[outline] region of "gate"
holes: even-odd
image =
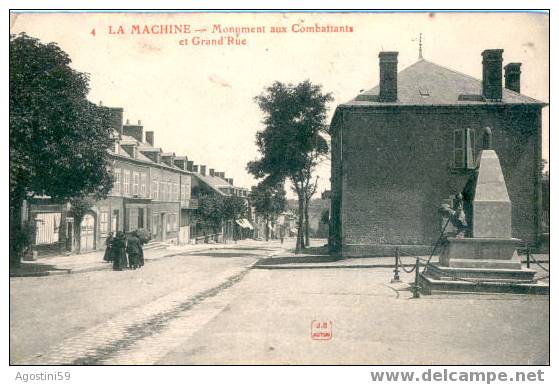
[[[91,214],[85,214],[81,222],[80,229],[80,252],[82,253],[90,251],[95,250],[95,217]]]

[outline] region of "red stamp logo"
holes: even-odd
[[[319,321],[313,320],[311,323],[311,338],[314,340],[330,340],[332,337],[332,321]]]

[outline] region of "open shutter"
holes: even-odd
[[[464,168],[465,164],[465,137],[463,129],[455,129],[454,132],[454,168]]]
[[[468,169],[472,169],[476,167],[475,152],[475,130],[469,128],[465,130],[466,136],[466,166]]]

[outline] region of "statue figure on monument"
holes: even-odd
[[[457,193],[454,200],[453,209],[447,204],[441,205],[440,211],[444,218],[449,218],[450,223],[457,229],[456,238],[464,238],[467,233],[469,228],[464,211],[463,202],[463,197],[461,193]]]

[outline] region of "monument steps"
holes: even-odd
[[[522,294],[526,294],[549,295],[549,285],[544,283],[503,282],[489,281],[483,281],[475,282],[455,280],[440,280],[429,277],[424,274],[420,274],[419,279],[423,294],[446,294],[453,293],[457,294],[480,293],[499,293]]]
[[[442,211],[448,214],[460,230],[454,238],[448,236],[444,239],[443,246],[438,263],[428,264],[424,272],[419,275],[420,285],[425,294],[440,293],[444,292],[540,294],[549,294],[549,284],[535,280],[535,271],[522,266],[516,249],[522,240],[512,237],[511,214],[511,203],[498,156],[494,150],[483,149],[478,159],[477,175],[472,176],[462,193],[457,194],[453,210],[446,208]],[[464,224],[465,220],[463,196],[468,196],[470,203],[470,224]],[[472,191],[468,191],[468,186],[475,186]],[[465,228],[469,228],[470,232],[469,236]]]
[[[512,282],[522,282],[529,283],[533,281],[536,271],[527,268],[515,269],[477,268],[476,267],[468,268],[458,268],[441,266],[435,263],[428,265],[425,273],[427,276],[436,280],[453,280],[462,278],[467,279],[481,281]]]

